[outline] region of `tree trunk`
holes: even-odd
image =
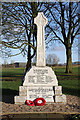
[[[32,46],[28,45],[28,51],[27,58],[28,62],[27,60],[26,71],[24,72],[27,72],[31,67],[31,47]],[[28,39],[29,41],[30,44],[30,38]]]
[[[26,67],[23,78],[25,77],[26,73],[31,67],[31,60],[34,56],[36,52],[36,51],[35,49],[32,56],[31,53],[31,47],[32,46],[28,45],[28,49],[27,60],[28,60],[26,66]],[[36,24],[34,29],[32,25],[32,27],[33,33],[33,45],[35,48],[34,44],[35,40],[34,42],[34,36],[37,41],[37,34],[36,36],[37,31],[36,33],[37,29]],[[31,33],[32,35],[31,30],[28,36],[28,41],[30,44],[31,40]],[[34,18],[33,16],[32,24],[33,26],[34,24]]]
[[[66,66],[66,73],[72,73],[72,58],[71,54],[72,56],[71,47],[66,47],[66,55],[67,59]]]
[[[31,47],[32,46],[28,45],[28,49],[27,60],[28,60],[26,66],[26,68],[24,74],[22,78],[22,84],[20,85],[23,85],[24,80],[26,73],[31,67]]]

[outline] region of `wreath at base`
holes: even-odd
[[[25,102],[28,106],[32,106],[36,105],[37,106],[41,106],[45,105],[46,102],[44,98],[37,98],[34,102],[30,100],[26,100],[26,102]]]
[[[29,106],[34,106],[34,102],[30,100],[26,100],[26,104]]]
[[[45,105],[46,102],[44,98],[37,98],[35,101],[35,105],[37,106],[41,106]]]

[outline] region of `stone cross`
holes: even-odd
[[[42,67],[46,65],[45,60],[45,29],[44,31],[45,26],[48,22],[47,18],[44,16],[43,12],[39,12],[37,17],[35,19],[34,17],[34,22],[37,26],[37,57],[36,66],[38,66]]]

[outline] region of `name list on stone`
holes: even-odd
[[[47,84],[53,82],[53,78],[52,77],[47,75],[48,74],[48,70],[44,69],[45,70],[39,69],[35,69],[37,70],[33,70],[33,74],[35,75],[32,75],[28,76],[28,83],[41,84]]]

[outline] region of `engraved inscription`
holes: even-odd
[[[28,81],[31,83],[35,83],[35,76],[28,76]]]
[[[37,76],[37,81],[35,82],[40,83],[45,83],[45,76],[43,76],[37,75],[36,78]]]
[[[53,82],[53,78],[51,76],[47,76],[48,74],[48,70],[46,69],[33,69],[33,74],[35,75],[32,75],[28,76],[28,81],[29,83],[40,84],[47,84]]]
[[[46,76],[46,82],[52,82],[53,80],[51,76]]]
[[[46,98],[48,99],[53,97],[51,96],[53,95],[41,95],[40,97],[47,99]],[[31,99],[34,98],[38,98],[40,96],[38,95],[29,95],[30,100]]]
[[[44,84],[45,82],[45,84],[53,82],[53,78],[51,76],[47,76],[43,75],[45,76],[37,75],[35,76],[28,76],[28,82],[30,83],[39,84],[37,83],[41,84],[39,83]]]
[[[36,93],[34,94],[39,93],[44,93],[45,94],[47,92],[51,92],[53,90],[49,88],[29,88],[28,91],[31,92]]]
[[[32,87],[34,88],[29,87],[27,90],[28,99],[32,99],[30,100],[35,99],[39,97],[42,97],[49,100],[49,99],[53,99],[54,92],[52,87]]]
[[[37,74],[48,74],[48,70],[46,69],[41,70],[43,69],[37,69],[32,71],[34,72],[32,73]]]
[[[52,98],[52,94],[50,95],[42,95],[42,97],[46,99],[47,98]]]

